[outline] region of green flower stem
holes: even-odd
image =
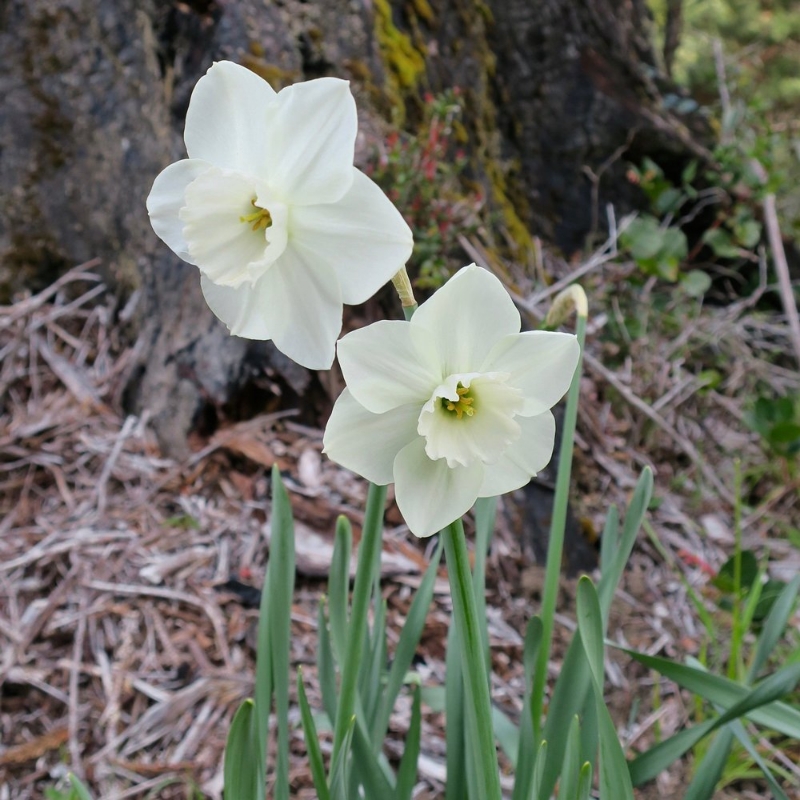
[[[732,616],[731,646],[728,663],[727,676],[732,680],[740,680],[741,651],[746,627],[744,623],[742,589],[742,479],[741,460],[737,457],[734,461],[734,529],[735,540],[734,563],[734,592]]]
[[[410,321],[414,313],[418,307],[416,304],[411,306],[404,306],[403,309],[404,316],[406,321]]]
[[[534,736],[533,740],[537,747],[541,737],[541,722],[547,679],[547,673],[561,570],[575,431],[576,424],[583,352],[587,320],[585,308],[578,306],[576,333],[581,349],[581,353],[568,394],[563,423],[557,478],[547,555],[544,590],[540,615],[542,622],[542,636],[534,670],[530,709],[532,717]]]
[[[330,763],[335,764],[342,748],[348,740],[355,711],[358,674],[363,652],[368,611],[373,582],[372,566],[379,555],[382,539],[383,518],[387,487],[370,484],[361,541],[358,552],[359,568],[356,573],[348,635],[347,650],[342,671],[339,698],[336,714],[333,751]]]
[[[465,687],[467,717],[474,716],[474,726],[467,719],[467,730],[474,733],[473,750],[480,791],[479,800],[502,800],[497,755],[494,739],[489,684],[477,607],[463,524],[458,520],[450,525],[443,533],[445,550],[452,597],[454,621],[458,634]]]

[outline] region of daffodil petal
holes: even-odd
[[[266,309],[259,297],[258,285],[253,286],[245,284],[237,288],[217,285],[206,276],[201,274],[201,288],[206,301],[212,311],[229,329],[231,334],[252,340],[265,340],[273,338],[265,316]]]
[[[342,300],[335,274],[328,266],[309,261],[296,251],[290,242],[279,261],[270,267],[256,285],[263,313],[268,315],[268,327],[276,347],[294,361],[310,369],[329,369],[333,361],[336,341],[342,326]]]
[[[147,208],[152,227],[156,233],[173,251],[177,256],[191,264],[195,263],[189,253],[183,232],[184,223],[179,219],[179,212],[185,204],[185,193],[187,186],[210,169],[211,165],[205,161],[194,159],[185,159],[167,166],[156,178],[147,200]]]
[[[323,442],[325,453],[335,462],[379,485],[393,482],[393,463],[398,453],[416,437],[416,428],[419,409],[416,405],[404,405],[382,414],[374,414],[368,411],[355,400],[349,390],[345,389],[335,403],[331,416],[326,426]]]
[[[228,61],[214,63],[193,89],[187,114],[184,139],[190,158],[203,159],[219,167],[235,170],[261,177],[265,176],[268,155],[267,146],[267,112],[278,96],[267,82],[246,68]]]
[[[384,320],[349,333],[339,341],[337,349],[339,361],[347,384],[354,397],[372,413],[381,413],[408,403],[416,402],[418,409],[429,399],[432,391],[441,380],[433,348],[425,331],[415,329],[406,321]]]
[[[524,406],[518,413],[527,417],[541,414],[559,401],[569,389],[580,353],[580,348],[576,337],[571,334],[555,332],[535,331],[506,336],[496,344],[486,358],[482,366],[483,370],[509,373],[508,383],[520,389],[524,398]]]
[[[483,481],[484,467],[478,461],[467,467],[450,468],[444,459],[433,461],[426,456],[424,439],[420,437],[414,440],[400,451],[394,461],[395,492],[398,506],[410,530],[417,536],[426,537],[434,534],[462,516],[474,504]]]
[[[271,185],[286,203],[294,206],[336,202],[346,194],[353,181],[353,164],[357,122],[356,106],[348,82],[334,78],[320,78],[283,88],[268,110],[267,135],[263,143],[267,157],[267,174]]]
[[[519,332],[521,323],[519,314],[508,294],[498,279],[488,271],[473,264],[463,268],[415,312],[411,325],[427,328],[440,352],[443,375],[474,371],[483,361],[497,341],[507,335]]]
[[[486,465],[483,481],[479,491],[479,497],[498,496],[524,486],[529,480],[549,463],[553,452],[555,436],[555,421],[551,412],[547,411],[531,418],[518,416],[514,419],[520,426],[520,436],[494,464]]]
[[[291,221],[291,234],[294,246],[306,256],[327,264],[335,271],[341,286],[343,301],[348,304],[360,304],[370,297],[402,268],[410,256],[413,248],[412,233],[402,216],[383,192],[372,180],[352,166],[353,180],[351,187],[343,197],[334,203],[293,207]]]
[[[204,275],[200,283],[206,300],[214,314],[228,326],[232,335],[261,340],[272,339],[278,349],[294,361],[310,369],[326,369],[330,367],[334,356],[336,338],[341,329],[342,306],[334,273],[323,266],[306,264],[289,246],[278,263],[274,265],[253,285],[246,284],[236,288],[216,285]]]

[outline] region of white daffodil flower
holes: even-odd
[[[417,310],[410,322],[381,321],[346,335],[338,342],[338,355],[347,385],[335,405],[324,435],[324,451],[331,459],[377,484],[395,483],[396,501],[411,531],[419,536],[430,536],[463,515],[479,497],[499,495],[521,487],[551,460],[556,426],[550,409],[568,390],[580,355],[575,335],[537,331],[520,333],[520,316],[498,278],[474,264],[464,268]]]
[[[357,121],[355,102],[346,81],[328,77],[295,84],[276,93],[263,79],[241,66],[226,61],[215,63],[195,86],[186,115],[185,142],[189,158],[170,165],[156,179],[146,204],[155,233],[182,259],[200,268],[202,291],[212,311],[227,325],[232,334],[251,339],[271,339],[282,352],[307,368],[330,368],[342,322],[342,304],[364,303],[405,264],[413,248],[412,233],[397,210],[376,184],[353,166]]]

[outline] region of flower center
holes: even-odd
[[[455,389],[459,400],[453,401],[446,397],[441,398],[442,405],[445,410],[449,412],[454,413],[459,420],[465,415],[471,418],[477,410],[474,406],[474,397],[471,393],[470,388],[464,386],[460,381]]]
[[[261,208],[256,205],[256,197],[251,198],[251,205],[256,209],[254,213],[240,216],[240,222],[250,224],[253,231],[265,230],[272,225],[272,217],[269,211],[265,208]]]
[[[187,186],[184,193],[185,205],[180,209],[179,218],[183,225],[183,234],[191,260],[212,283],[235,289],[246,285],[253,286],[282,255],[288,243],[289,208],[275,197],[268,186],[250,176],[210,167]]]
[[[494,464],[520,435],[520,426],[514,419],[524,405],[521,390],[508,384],[508,373],[491,372],[487,373],[463,373],[450,375],[437,387],[422,408],[418,420],[417,431],[425,440],[426,455],[432,460],[445,458],[449,467],[468,466],[476,461],[486,464]]]

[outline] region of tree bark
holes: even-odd
[[[134,310],[130,329],[138,344],[124,399],[129,411],[148,411],[166,453],[181,455],[192,427],[247,394],[255,404],[285,405],[313,392],[317,378],[281,356],[271,345],[232,338],[204,305],[196,269],[182,263],[152,234],[144,204],[154,177],[167,164],[185,155],[181,138],[190,91],[213,61],[227,58],[247,65],[277,87],[326,74],[351,79],[364,132],[380,130],[390,118],[412,128],[421,94],[457,85],[463,88],[476,177],[485,183],[490,201],[500,208],[512,237],[532,232],[567,251],[577,249],[598,224],[598,210],[611,201],[624,211],[640,200],[623,178],[623,161],[649,155],[668,167],[705,152],[685,123],[665,111],[664,91],[675,91],[658,76],[643,0],[491,0],[386,0],[265,3],[261,0],[0,0],[0,97],[0,302],[9,302],[16,291],[38,288],[69,266],[100,256],[105,276]],[[282,387],[284,398],[272,397],[275,386]]]
[[[496,0],[492,5],[495,22],[491,40],[498,59],[499,118],[507,151],[517,156],[534,224],[545,238],[569,253],[581,247],[586,237],[605,224],[605,205],[610,203],[623,212],[642,204],[638,190],[625,179],[626,163],[639,163],[646,155],[677,176],[689,158],[711,159],[702,143],[709,140],[709,131],[700,116],[681,119],[669,110],[669,100],[677,97],[678,90],[660,73],[652,44],[649,15],[644,0],[541,0],[534,2]]]

